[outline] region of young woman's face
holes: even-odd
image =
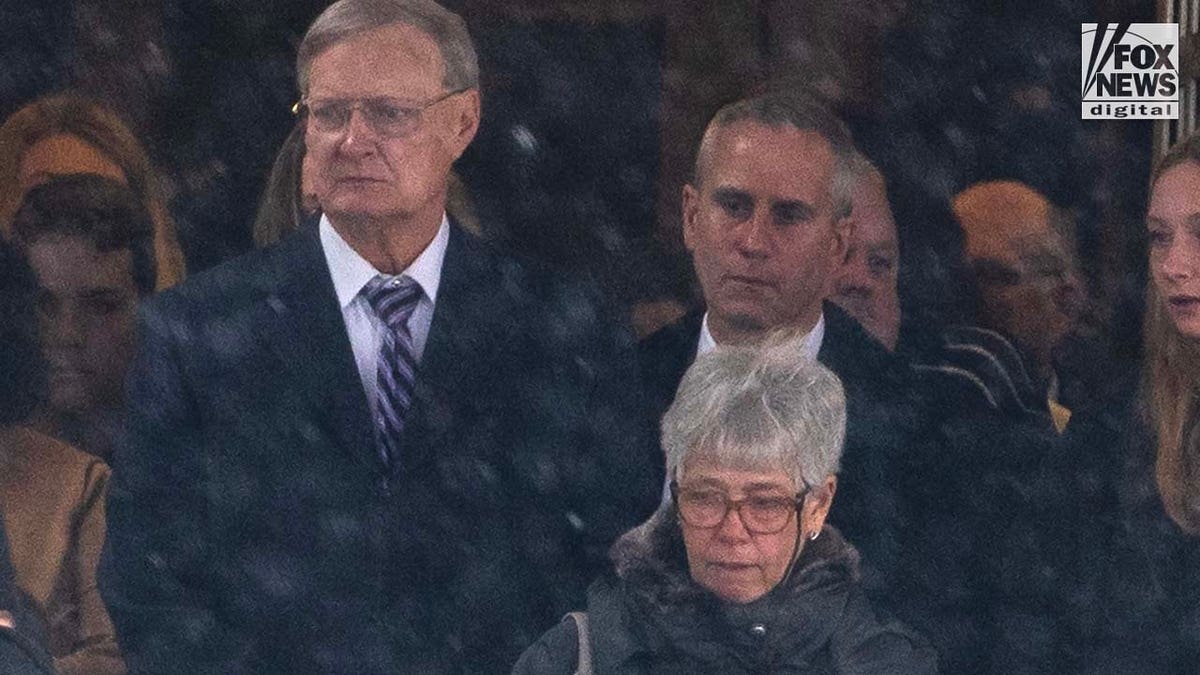
[[[1189,161],[1166,170],[1152,186],[1146,222],[1149,236],[1149,261],[1151,276],[1167,315],[1182,336],[1192,339],[1200,339],[1200,164]]]

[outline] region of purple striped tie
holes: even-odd
[[[377,370],[377,445],[382,460],[389,469],[395,469],[401,457],[400,448],[406,413],[411,404],[415,379],[416,358],[412,338],[407,323],[422,296],[422,289],[418,283],[407,276],[388,278],[376,275],[361,291],[376,314],[385,323]]]

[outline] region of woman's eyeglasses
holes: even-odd
[[[753,496],[733,501],[719,490],[682,488],[673,480],[670,485],[671,495],[680,516],[687,525],[702,529],[716,528],[724,521],[730,510],[736,511],[745,529],[753,534],[773,534],[782,531],[790,522],[793,515],[799,511],[809,490],[807,486],[793,498],[774,496]]]

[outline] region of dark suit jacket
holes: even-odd
[[[908,448],[920,422],[919,407],[909,393],[909,370],[838,306],[827,301],[822,309],[827,327],[817,359],[841,378],[847,399],[847,433],[838,486],[829,520],[862,552],[865,587],[875,599],[887,600],[883,595],[890,589],[897,562],[902,513],[896,476],[899,459]],[[661,420],[685,372],[695,358],[703,312],[697,311],[645,338],[639,346],[639,360],[647,400],[655,420]]]
[[[109,535],[101,568],[101,586],[133,672],[242,673],[506,672],[526,645],[582,599],[587,580],[598,570],[609,542],[652,510],[659,490],[647,466],[648,427],[638,398],[631,338],[612,324],[590,289],[507,257],[453,227],[433,319],[417,380],[400,470],[389,474],[378,460],[368,408],[316,228],[305,229],[276,247],[248,255],[152,299],[141,312],[141,349],[131,374],[128,441],[116,452],[109,504]]]

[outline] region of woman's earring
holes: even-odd
[[[815,531],[810,534],[810,540],[811,540],[815,541],[819,536],[821,531],[817,530],[819,531]]]

